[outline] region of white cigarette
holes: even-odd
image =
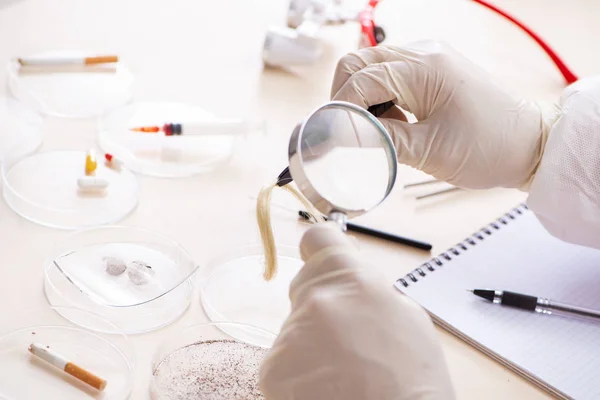
[[[76,56],[65,56],[43,57],[39,57],[19,58],[18,61],[22,66],[50,66],[73,65],[77,65],[81,66],[88,65],[92,65],[108,63],[114,63],[118,62],[118,56],[110,55],[103,56],[86,57]]]
[[[50,349],[48,346],[44,346],[38,343],[32,343],[28,349],[31,353],[47,362],[57,368],[62,370],[70,375],[91,386],[101,391],[105,389],[107,381],[99,377],[69,361],[59,354]]]

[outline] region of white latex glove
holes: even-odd
[[[527,187],[538,165],[551,126],[557,115],[557,107],[550,107],[545,111],[537,104],[510,94],[484,71],[444,43],[428,41],[405,47],[379,46],[362,49],[344,56],[337,66],[331,92],[332,99],[351,102],[365,108],[392,100],[399,106],[414,114],[419,122],[414,124],[396,119],[379,118],[395,141],[399,162],[420,169],[438,179],[464,188]]]
[[[445,363],[432,322],[423,309],[377,276],[370,265],[361,260],[354,244],[332,222],[314,225],[304,236],[301,243],[301,252],[305,265],[291,284],[290,295],[292,310],[272,348],[261,366],[259,385],[267,400],[352,400],[453,399],[454,395]]]
[[[517,97],[493,81],[492,77],[444,43],[428,41],[401,48],[388,46],[366,48],[343,57],[338,64],[332,87],[332,99],[352,102],[365,108],[391,100],[416,116],[419,122],[412,124],[398,119],[380,118],[394,139],[399,161],[460,187],[478,189],[502,186],[529,191],[528,205],[550,233],[563,240],[600,249],[600,77],[583,79],[565,89],[559,105],[543,105]]]

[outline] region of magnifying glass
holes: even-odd
[[[390,102],[371,107],[367,110],[350,103],[336,101],[327,103],[313,111],[301,124],[297,126],[291,136],[288,150],[289,166],[278,177],[277,186],[283,186],[295,180],[300,191],[322,214],[327,215],[329,220],[337,222],[345,231],[347,220],[363,214],[380,204],[391,193],[397,174],[397,158],[395,149],[389,133],[376,117],[382,114],[394,105]]]

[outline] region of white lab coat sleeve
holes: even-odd
[[[600,76],[581,80],[566,88],[561,98],[562,113],[550,132],[540,164],[529,189],[527,204],[547,230],[554,236],[567,242],[600,249]]]

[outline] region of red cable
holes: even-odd
[[[473,1],[482,5],[504,17],[519,27],[528,34],[531,38],[537,42],[552,60],[557,67],[558,68],[568,84],[573,83],[578,80],[577,76],[568,68],[562,60],[540,37],[519,21],[493,5],[483,0],[473,0]]]
[[[361,29],[362,33],[366,36],[371,46],[376,46],[377,42],[375,38],[374,30],[373,11],[375,7],[376,7],[380,0],[370,0],[365,8],[360,12],[359,16],[359,20],[361,25]]]

